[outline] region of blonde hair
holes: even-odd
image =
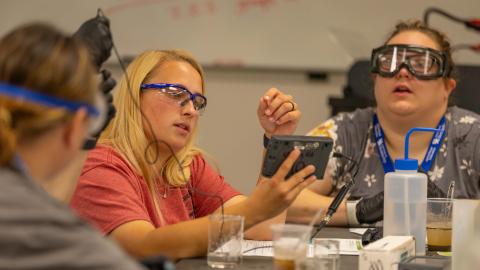
[[[155,201],[157,196],[155,194],[158,179],[163,178],[166,183],[172,186],[182,186],[186,184],[191,175],[190,166],[194,156],[202,151],[195,146],[196,130],[193,130],[192,135],[186,145],[182,150],[175,154],[181,164],[181,171],[173,155],[169,157],[165,164],[152,164],[151,160],[155,159],[158,152],[157,145],[150,142],[147,134],[154,131],[149,130],[150,127],[142,125],[143,121],[141,108],[139,108],[140,100],[140,87],[142,83],[146,82],[156,69],[166,62],[171,61],[182,61],[190,64],[200,74],[202,82],[202,89],[204,89],[204,77],[202,68],[194,58],[187,52],[180,50],[150,50],[144,52],[134,59],[127,69],[127,74],[130,84],[130,89],[124,75],[114,96],[114,102],[115,106],[118,110],[116,115],[107,128],[102,134],[100,138],[100,143],[110,145],[117,149],[144,178]],[[152,140],[156,140],[153,136]]]
[[[0,82],[7,84],[23,87],[33,91],[66,100],[79,101],[94,104],[94,93],[96,86],[95,72],[87,50],[83,44],[49,25],[40,23],[31,23],[19,27],[11,31],[0,40]],[[34,140],[38,136],[47,132],[52,128],[70,119],[72,114],[63,109],[47,107],[32,103],[0,95],[0,165],[5,165],[11,162],[18,144],[27,143]]]

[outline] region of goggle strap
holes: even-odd
[[[81,108],[85,108],[88,114],[95,117],[99,117],[100,113],[95,107],[87,103],[81,102],[69,101],[61,99],[51,96],[36,92],[26,88],[4,83],[0,83],[0,94],[16,99],[30,102],[38,104],[49,107],[53,107],[62,108],[67,110],[71,112],[74,112]]]

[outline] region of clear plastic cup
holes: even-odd
[[[338,240],[328,239],[313,239],[313,256],[315,264],[315,269],[335,270],[339,270],[340,255],[339,250],[340,243]]]
[[[271,226],[273,235],[274,261],[274,270],[295,270],[295,265],[297,260],[305,260],[307,253],[308,242],[311,232],[311,227],[306,225],[288,224],[275,224]]]
[[[213,268],[234,268],[242,261],[242,246],[244,226],[244,216],[214,214],[209,216],[208,245],[207,264]]]
[[[427,198],[427,245],[429,251],[451,251],[452,235],[452,223],[453,201],[448,198]]]

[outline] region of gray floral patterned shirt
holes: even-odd
[[[455,198],[480,198],[480,115],[457,107],[449,107],[445,115],[446,121],[446,134],[443,140],[430,169],[426,173],[429,179],[446,194],[451,181],[455,181]],[[370,197],[384,190],[384,169],[379,157],[373,130],[373,116],[375,112],[375,108],[357,109],[351,113],[342,113],[326,121],[308,133],[312,136],[328,136],[334,140],[334,150],[354,158],[359,162],[359,171],[356,178],[356,182],[350,193],[350,197]],[[344,185],[347,176],[351,171],[351,165],[341,159],[332,158],[329,165],[335,192]]]

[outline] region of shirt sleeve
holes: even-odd
[[[90,153],[85,165],[75,192],[71,201],[71,205],[78,213],[81,216],[92,222],[96,226],[105,234],[109,233],[114,229],[124,223],[135,220],[143,220],[151,222],[141,191],[142,187],[140,186],[138,176],[122,157],[111,151],[99,151],[95,150]]]
[[[369,145],[369,128],[373,111],[370,108],[349,113],[342,113],[324,122],[313,129],[307,134],[311,136],[326,136],[331,138],[334,142],[332,153],[337,152],[345,155],[358,161],[364,153],[366,145]],[[334,189],[331,191],[334,193],[340,189],[350,177],[353,169],[352,164],[345,159],[341,158],[330,158],[326,172],[330,172]]]
[[[328,137],[332,139],[334,144],[333,146],[332,153],[335,152],[344,153],[345,146],[342,139],[344,139],[342,129],[343,131],[343,115],[331,118],[312,129],[307,135],[312,136],[324,136]],[[331,156],[328,163],[326,173],[330,173],[330,174],[334,188],[332,191],[333,193],[339,185],[339,169],[344,168],[344,163],[342,159],[334,158]]]
[[[479,175],[480,169],[480,135],[475,142],[474,152],[474,156],[473,161],[474,159],[474,163],[475,169],[474,167],[475,177],[476,183],[473,184],[475,185],[474,192],[474,196],[471,197],[475,198],[480,199],[480,173]]]
[[[191,166],[191,179],[193,190],[193,197],[194,209],[196,217],[202,217],[210,214],[231,198],[242,194],[225,181],[223,176],[219,175],[205,160],[201,155],[197,155],[194,159]]]
[[[467,198],[473,198],[480,199],[480,133],[480,123],[478,122],[480,119],[476,118],[476,123],[473,124],[474,126],[472,133],[473,136],[470,136],[472,141],[471,148],[473,151],[470,165],[468,161],[461,161],[464,163],[459,166],[460,169],[465,168],[465,170],[470,177],[471,174],[471,183],[460,183],[467,186],[466,190]]]

